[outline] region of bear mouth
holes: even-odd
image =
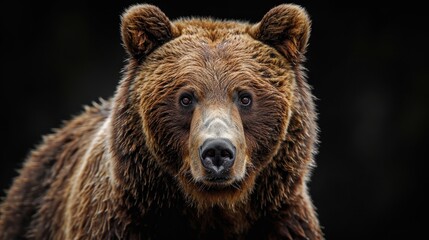
[[[228,177],[209,177],[205,179],[209,182],[218,183],[228,182],[231,179]]]
[[[216,172],[208,170],[205,171],[205,176],[202,177],[201,181],[209,185],[213,184],[228,185],[234,182],[235,181],[233,177],[230,175],[230,171],[222,171]]]
[[[223,176],[208,176],[204,178],[202,182],[208,185],[220,185],[222,186],[231,185],[234,181],[231,177]]]
[[[208,175],[202,176],[198,179],[194,178],[190,171],[188,172],[183,172],[179,176],[179,181],[181,181],[184,187],[183,189],[185,194],[196,203],[201,206],[206,207],[215,204],[225,204],[230,205],[243,200],[248,196],[253,188],[255,178],[255,174],[251,173],[246,174],[245,177],[238,179],[231,175],[214,177]]]
[[[206,178],[202,181],[196,182],[196,184],[199,188],[205,192],[210,192],[212,193],[226,191],[235,191],[239,189],[241,189],[242,182],[240,181],[233,180],[232,178],[227,178],[221,177],[223,178]]]
[[[194,178],[190,172],[189,173],[182,176],[186,178],[185,182],[190,183],[192,183],[197,186],[197,190],[198,189],[211,192],[212,191],[219,191],[231,189],[239,189],[242,184],[242,179],[238,180],[233,177],[229,175],[219,175],[207,174],[199,179],[198,180]]]

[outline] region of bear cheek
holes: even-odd
[[[247,169],[249,175],[256,169],[262,169],[270,163],[279,150],[281,145],[286,139],[291,113],[291,95],[279,94],[269,94],[262,92],[255,100],[256,103],[252,112],[248,114],[242,115],[243,123],[244,126],[248,153],[246,154],[251,157],[248,160],[248,165],[252,167]],[[263,118],[260,116],[271,116],[268,118]]]

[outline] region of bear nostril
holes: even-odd
[[[207,139],[200,148],[200,156],[202,164],[205,168],[211,172],[217,173],[222,171],[224,172],[232,166],[235,159],[235,148],[229,140],[220,138],[221,139]]]
[[[205,153],[205,157],[207,157],[214,158],[215,156],[215,150],[213,149],[208,149]]]
[[[231,153],[227,150],[222,150],[221,153],[221,157],[224,158],[232,158]]]

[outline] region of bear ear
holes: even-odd
[[[156,48],[166,42],[173,38],[173,26],[168,18],[158,7],[148,4],[139,4],[130,7],[121,15],[121,34],[123,43],[128,53],[136,59],[140,59],[146,56]]]
[[[249,29],[249,33],[252,37],[273,47],[283,54],[286,58],[294,63],[298,63],[304,61],[304,55],[306,50],[311,28],[311,21],[305,9],[295,4],[283,4],[273,8],[267,12],[259,23],[255,24]]]

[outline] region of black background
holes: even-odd
[[[426,171],[427,163],[428,105],[429,74],[427,57],[428,31],[427,11],[410,1],[399,4],[380,2],[344,1],[293,1],[307,9],[313,21],[311,38],[307,56],[308,79],[317,98],[321,142],[316,166],[309,184],[311,194],[327,239],[417,239],[423,237],[427,222]],[[119,30],[120,16],[124,9],[136,1],[57,1],[13,1],[2,4],[1,18],[1,103],[2,135],[0,171],[0,189],[7,189],[29,151],[41,141],[41,136],[60,126],[62,122],[81,112],[83,106],[102,98],[107,99],[112,95],[121,76],[120,72],[126,56],[121,45]],[[271,8],[285,1],[228,1],[146,1],[156,4],[172,19],[183,16],[208,16],[257,22]]]

